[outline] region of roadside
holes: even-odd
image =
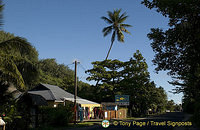
[[[149,129],[159,129],[166,130],[170,129],[177,130],[198,130],[198,128],[196,128],[192,123],[192,127],[188,126],[189,127],[177,127],[173,128],[172,126],[166,126],[168,125],[157,127],[158,126],[142,127],[129,127],[121,126],[119,125],[119,121],[128,122],[136,121],[137,122],[149,122],[147,121],[161,122],[165,121],[165,122],[169,121],[176,122],[185,122],[189,121],[190,123],[191,114],[187,114],[180,112],[181,113],[175,112],[171,112],[165,114],[150,116],[141,118],[137,118],[133,117],[124,119],[113,119],[109,121],[110,123],[109,129],[137,129],[144,130],[148,128]],[[91,120],[85,120],[82,122],[77,122],[76,126],[72,123],[70,123],[68,127],[58,128],[52,128],[47,130],[51,130],[88,130],[101,130],[106,129],[101,126],[102,120],[103,119],[95,119]],[[118,125],[114,124],[118,121]]]
[[[176,127],[172,130],[199,130],[200,128],[197,128],[193,123],[191,127]],[[184,117],[183,121],[186,122],[186,121],[190,121],[190,120],[192,116],[192,114],[190,114],[184,113]]]

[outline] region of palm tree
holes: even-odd
[[[5,31],[0,31],[0,83],[3,84],[6,82],[8,83],[12,83],[20,90],[24,90],[28,87],[25,85],[29,85],[34,82],[34,81],[38,75],[38,70],[36,65],[37,57],[38,55],[36,50],[31,45],[31,44],[24,39],[19,37],[16,37],[8,33],[3,32]]]
[[[108,18],[103,16],[104,17],[101,17],[103,20],[109,24],[110,24],[110,25],[104,28],[103,29],[102,31],[104,35],[104,37],[111,33],[112,31],[111,44],[109,50],[107,54],[106,59],[106,61],[108,57],[111,49],[115,40],[116,35],[119,42],[124,42],[124,36],[123,32],[130,34],[130,32],[125,28],[128,27],[132,27],[131,25],[122,23],[128,18],[125,11],[124,13],[120,15],[121,11],[121,9],[117,9],[112,12],[108,11],[107,14],[108,12]]]

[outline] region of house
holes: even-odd
[[[43,97],[47,102],[49,106],[56,107],[60,104],[62,104],[64,105],[66,101],[74,102],[74,95],[68,92],[67,92],[61,88],[57,86],[46,84],[44,84],[40,83],[40,84],[36,86],[36,87],[29,91],[28,90],[28,94],[39,95]],[[80,105],[85,108],[85,107],[89,107],[91,111],[94,107],[100,107],[100,104],[84,99],[77,96],[76,99],[76,103]]]

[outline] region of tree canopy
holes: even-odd
[[[67,91],[67,92],[74,93],[74,71],[72,70],[67,66],[63,64],[58,64],[56,61],[56,59],[43,59],[39,61],[40,75],[40,79],[38,80],[42,83],[44,83],[58,86]],[[78,81],[78,96],[89,99],[88,98],[88,95],[90,95],[93,93],[88,93],[90,89],[90,85],[79,80]]]
[[[166,102],[167,102],[167,96],[163,88],[161,87],[156,89],[156,85],[152,81],[151,83],[147,64],[141,53],[137,50],[135,54],[130,59],[130,60],[124,62],[117,60],[108,60],[92,62],[93,66],[93,68],[89,70],[86,71],[90,76],[86,79],[90,81],[92,80],[98,82],[95,84],[97,85],[90,87],[94,89],[90,90],[97,96],[90,97],[95,101],[100,102],[114,102],[115,100],[115,95],[130,95],[130,103],[129,107],[130,113],[132,113],[136,116],[141,116],[139,115],[145,114],[148,109],[155,109],[155,111],[164,111]]]
[[[160,13],[164,16],[169,18],[169,28],[165,30],[158,28],[152,28],[150,33],[148,35],[149,39],[152,40],[151,45],[155,53],[155,57],[153,63],[157,66],[156,71],[164,70],[168,70],[170,75],[174,78],[174,82],[170,82],[174,85],[180,85],[175,89],[177,93],[182,92],[184,93],[184,105],[186,109],[190,106],[194,106],[192,110],[188,110],[198,113],[200,113],[199,109],[200,91],[200,58],[200,7],[199,9],[200,1],[198,0],[154,0],[152,1],[148,0],[144,0],[142,3],[150,9],[154,8]],[[199,118],[199,114],[195,114],[195,116]],[[200,120],[198,119],[200,126]]]
[[[0,78],[1,82],[5,82],[6,81],[15,84],[18,89],[27,89],[27,87],[33,85],[37,79],[38,74],[37,63],[38,58],[38,54],[35,48],[25,39],[20,37],[16,37],[13,35],[9,33],[3,32],[5,31],[0,31],[0,62],[1,60],[0,69]]]

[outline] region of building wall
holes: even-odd
[[[48,106],[55,107],[57,107],[59,105],[64,105],[64,103],[62,102],[49,101],[46,102],[48,102]]]

